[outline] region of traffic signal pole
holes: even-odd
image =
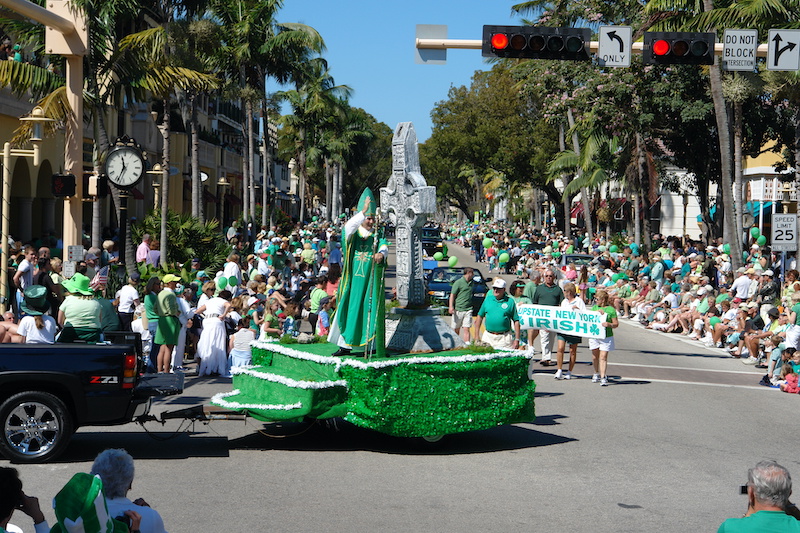
[[[468,49],[481,50],[482,46],[482,40],[425,38],[415,38],[415,47],[418,49],[443,50],[450,49]],[[642,54],[644,46],[642,41],[632,42],[632,52],[636,54]],[[760,44],[757,49],[756,55],[759,57],[767,57],[768,48],[768,44]],[[589,48],[590,52],[595,53],[599,52],[599,41],[589,41]],[[715,55],[721,56],[723,53],[724,43],[716,43],[714,49]]]

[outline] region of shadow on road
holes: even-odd
[[[64,453],[53,462],[58,463],[92,462],[99,453],[108,448],[124,448],[135,459],[185,459],[193,457],[229,457],[228,437],[217,435],[191,435],[184,430],[174,435],[174,429],[161,431],[159,426],[153,426],[149,435],[145,430],[125,432],[82,432],[74,435]]]
[[[308,451],[370,451],[379,453],[413,455],[454,455],[480,453],[539,447],[565,443],[576,440],[532,429],[534,424],[523,424],[504,426],[485,430],[449,435],[437,442],[431,443],[419,438],[394,437],[351,425],[340,420],[319,422],[315,424],[269,424],[261,431],[231,440],[230,450],[285,450]],[[554,422],[545,421],[543,425],[550,425]]]

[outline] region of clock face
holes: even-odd
[[[144,173],[144,163],[142,158],[137,150],[132,148],[122,147],[112,150],[109,154],[106,161],[106,173],[110,181],[119,187],[130,187],[136,184]]]

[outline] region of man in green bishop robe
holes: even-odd
[[[384,320],[385,298],[383,273],[388,253],[388,242],[382,238],[376,243],[377,236],[375,232],[375,203],[372,191],[368,187],[361,196],[358,205],[359,211],[345,223],[343,238],[344,245],[343,268],[337,293],[337,308],[331,324],[328,338],[329,342],[337,344],[340,348],[334,355],[346,355],[355,347],[365,347],[375,340],[376,349],[381,349]]]

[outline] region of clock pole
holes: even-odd
[[[111,185],[117,189],[119,201],[119,220],[120,264],[125,265],[126,261],[128,234],[127,228],[129,219],[128,214],[128,201],[130,197],[129,190],[137,185],[143,176],[145,164],[145,157],[142,148],[133,138],[123,135],[115,143],[105,155],[105,172]],[[122,171],[119,170],[118,164],[122,164]],[[134,179],[122,179],[130,176]]]

